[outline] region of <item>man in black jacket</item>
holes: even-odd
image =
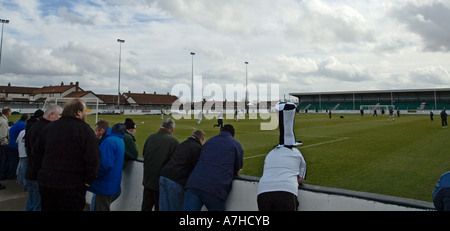
[[[43,128],[53,121],[58,120],[61,116],[63,109],[59,106],[54,104],[50,104],[46,109],[44,113],[42,110],[37,110],[34,115],[34,122],[29,120],[27,122],[25,141],[26,150],[28,159],[26,172],[25,175],[26,184],[25,187],[29,194],[29,195],[26,207],[26,211],[41,211],[41,201],[39,191],[39,186],[37,180],[37,169],[33,168],[33,153],[31,152],[34,142],[38,139]]]
[[[159,211],[182,211],[184,199],[184,186],[185,186],[190,174],[199,160],[202,146],[205,140],[205,133],[201,130],[195,130],[190,137],[179,145],[177,147],[171,158],[162,169],[160,174],[159,203]]]
[[[61,118],[47,125],[43,130],[40,137],[33,146],[32,151],[34,156],[33,160],[33,164],[38,170],[38,177],[39,189],[41,197],[41,207],[43,211],[54,210],[63,210],[80,211],[84,210],[86,200],[85,199],[87,186],[91,184],[96,178],[100,163],[101,154],[98,145],[98,140],[92,128],[85,122],[86,114],[86,104],[78,98],[67,103],[64,108]]]

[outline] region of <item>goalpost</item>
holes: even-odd
[[[368,110],[372,111],[376,110],[380,110],[385,109],[383,110],[388,111],[390,108],[395,109],[395,105],[384,105],[376,104],[374,105],[360,105],[360,109],[364,110]]]
[[[99,99],[97,98],[76,98],[68,97],[65,97],[61,98],[47,98],[44,103],[43,110],[45,110],[48,105],[51,104],[55,104],[60,106],[63,108],[66,103],[74,99],[79,99],[86,103],[87,110],[87,114],[90,115],[95,114],[96,117],[95,122],[99,121],[98,120],[98,114],[99,108],[98,110],[99,103]],[[93,107],[94,109],[95,107],[95,113],[94,111]]]

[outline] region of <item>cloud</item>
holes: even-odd
[[[285,70],[289,75],[296,76],[302,75],[305,76],[320,76],[331,79],[341,81],[346,81],[359,82],[371,79],[371,75],[367,69],[363,65],[354,63],[344,63],[340,61],[335,57],[330,57],[323,59],[318,59],[316,60],[308,58],[299,58],[295,57],[280,56],[278,59],[282,67],[279,69]]]
[[[111,69],[116,69],[118,65],[113,65],[116,58],[114,54],[111,50],[104,49],[100,47],[90,47],[80,43],[81,42],[69,42],[66,46],[60,47],[54,50],[52,54],[56,59],[64,61],[66,63],[76,66],[78,71],[80,75],[87,72],[93,73],[101,75],[109,74],[111,71]],[[118,59],[116,62],[118,63]]]
[[[319,46],[323,45],[345,43],[365,43],[374,41],[374,37],[372,29],[362,14],[346,4],[336,5],[332,5],[319,0],[308,0],[297,3],[290,9],[288,9],[290,17],[286,17],[286,34],[293,38],[297,38],[301,41],[306,41],[313,46],[315,45]]]
[[[86,19],[85,19],[80,16],[73,13],[69,13],[66,7],[62,7],[58,9],[58,13],[62,20],[70,23],[71,24],[93,25],[94,23],[94,17],[92,16]]]
[[[447,52],[450,46],[448,16],[450,2],[431,0],[426,2],[401,0],[390,1],[310,0],[251,0],[247,1],[231,0],[227,1],[217,0],[137,0],[133,1],[117,0],[66,1],[52,0],[25,0],[0,1],[0,6],[4,11],[4,17],[11,20],[10,24],[5,26],[5,36],[0,74],[9,77],[14,85],[25,85],[42,80],[40,85],[45,85],[79,81],[85,90],[91,90],[97,93],[117,93],[119,45],[116,41],[118,37],[127,41],[122,45],[121,82],[121,91],[167,93],[176,82],[190,85],[191,73],[191,51],[196,52],[194,59],[194,75],[203,75],[203,85],[212,83],[223,84],[245,84],[245,61],[249,61],[248,70],[248,81],[255,84],[280,83],[280,93],[303,91],[330,91],[360,89],[369,89],[411,88],[419,86],[448,86],[446,70],[450,70]]]
[[[426,2],[421,4],[413,3],[409,3],[401,7],[394,8],[391,13],[391,17],[395,18],[399,22],[405,25],[407,29],[421,37],[426,49],[424,50],[448,52],[450,49],[450,23],[450,7],[440,2],[431,2]]]
[[[274,17],[273,9],[277,2],[250,0],[247,1],[233,0],[224,1],[220,0],[211,0],[207,1],[199,0],[192,0],[188,1],[178,0],[147,0],[148,4],[155,6],[163,10],[179,21],[185,23],[196,24],[212,31],[224,34],[230,34],[246,37],[267,33],[274,26],[266,20]]]
[[[378,43],[374,49],[374,52],[377,53],[381,54],[388,53],[394,53],[399,52],[399,51],[407,46],[407,42],[399,38],[391,38],[387,41],[385,41],[381,43]]]
[[[291,56],[281,55],[277,57],[277,61],[281,64],[280,69],[285,70],[288,72],[293,73],[308,73],[317,72],[319,69],[317,62],[310,58],[300,58]]]
[[[333,57],[328,58],[319,63],[319,67],[318,74],[337,80],[343,81],[347,81],[360,82],[371,79],[371,77],[368,70],[359,64],[351,63],[343,63]]]
[[[416,82],[417,82],[419,86],[422,84],[422,86],[432,86],[434,85],[443,86],[447,84],[450,77],[449,71],[444,68],[441,66],[428,66],[430,67],[419,68],[412,70],[409,74],[411,78],[411,81]]]
[[[65,62],[52,54],[54,52],[50,49],[38,49],[29,45],[29,44],[23,41],[19,41],[10,38],[6,44],[5,44],[3,52],[9,55],[2,57],[2,72],[23,75],[72,75],[78,72],[76,66]]]

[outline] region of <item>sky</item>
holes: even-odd
[[[278,86],[281,99],[289,93],[370,90],[450,88],[450,1],[429,0],[259,0],[105,0],[0,0],[0,18],[11,20],[4,28],[0,73],[0,85],[39,87],[79,81],[81,89],[99,94],[117,94],[120,62],[120,92],[143,92],[164,94],[171,93],[175,84],[191,85],[192,74],[201,77],[204,90],[209,84],[217,84],[225,89],[227,84],[245,84],[247,75],[247,82],[256,86]],[[116,39],[124,39],[124,43],[118,43]]]

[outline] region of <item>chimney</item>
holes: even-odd
[[[79,82],[77,81],[75,85],[76,87],[75,91],[78,92],[79,90]]]
[[[64,86],[64,84],[65,83],[61,82],[61,86]]]

